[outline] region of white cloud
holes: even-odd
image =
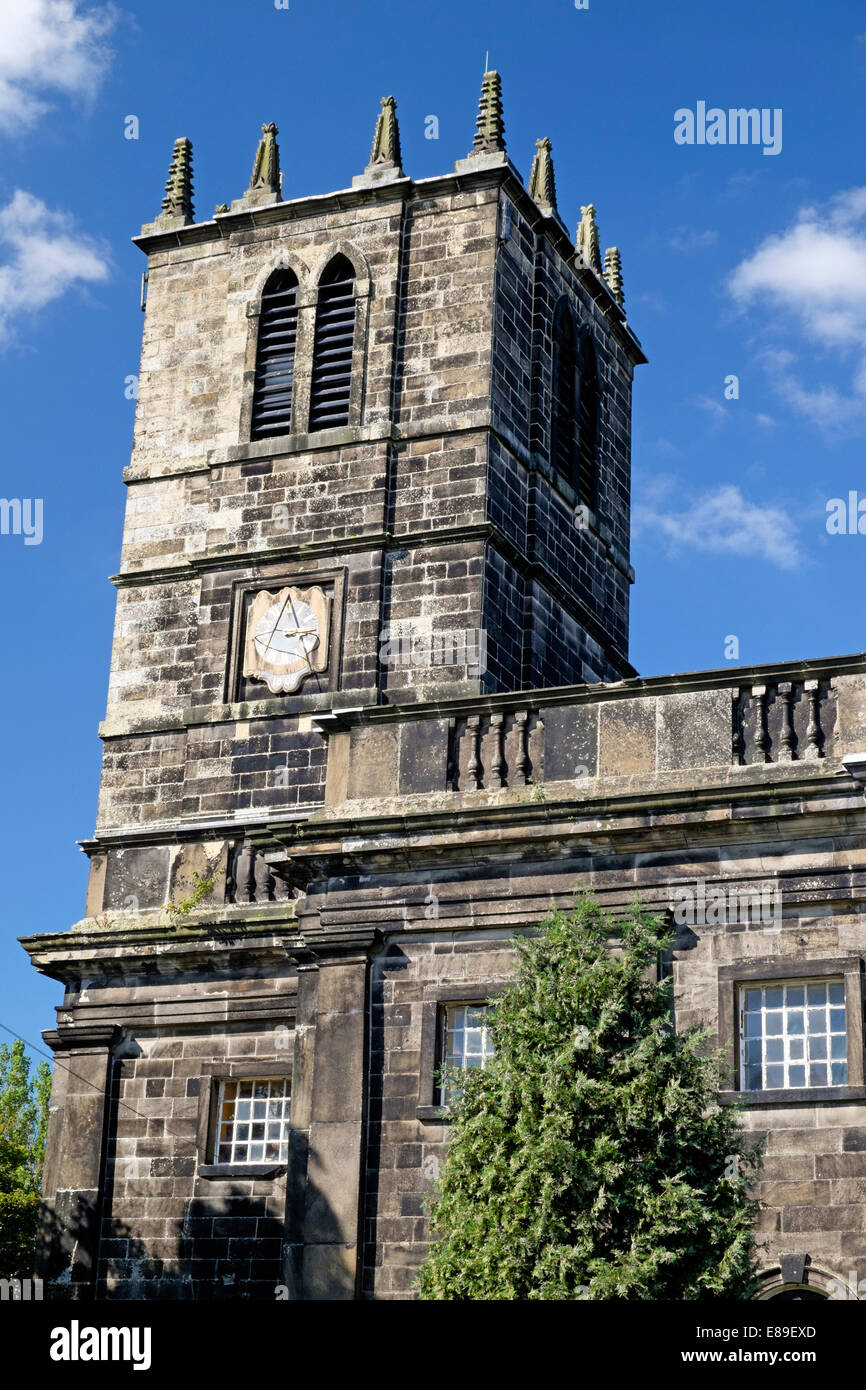
[[[837,432],[862,419],[866,411],[866,186],[842,192],[821,208],[809,205],[801,209],[792,227],[766,238],[756,251],[737,266],[729,280],[729,290],[735,303],[743,309],[762,303],[778,315],[771,328],[794,327],[803,338],[803,363],[794,369],[797,359],[790,349],[765,351],[761,358],[780,396],[796,411],[829,432]],[[819,349],[851,355],[857,360],[852,381],[846,389],[814,381],[814,359]],[[808,373],[815,384],[804,384],[804,373]]]
[[[0,210],[0,341],[8,338],[12,320],[21,314],[42,308],[73,286],[104,281],[109,273],[107,254],[97,243],[76,231],[71,217],[66,213],[50,210],[41,200],[22,190],[17,190],[8,204]]]
[[[712,418],[713,422],[719,425],[726,422],[729,414],[721,403],[705,395],[696,398],[698,407],[708,413]]]
[[[704,249],[714,244],[718,238],[718,232],[712,229],[708,229],[700,232],[693,228],[680,226],[675,233],[669,240],[669,247],[682,253],[689,253]]]
[[[105,41],[117,21],[117,13],[110,4],[85,9],[77,0],[3,0],[0,4],[0,131],[10,133],[29,128],[51,108],[45,96],[56,91],[65,95],[88,97],[92,93],[112,55]]]
[[[746,499],[737,485],[727,484],[696,496],[671,498],[677,482],[669,477],[657,478],[647,486],[633,513],[633,532],[665,537],[670,552],[687,548],[713,553],[760,559],[786,570],[795,567],[802,559],[794,522],[784,509],[776,505],[755,503]]]

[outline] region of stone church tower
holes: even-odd
[[[866,667],[861,657],[639,681],[627,660],[632,371],[646,359],[625,317],[619,251],[601,252],[592,204],[584,205],[574,241],[559,216],[550,141],[538,140],[528,189],[506,153],[499,76],[485,73],[473,147],[448,174],[415,182],[403,172],[395,101],[383,98],[368,168],[338,193],[285,199],[275,125],[264,125],[247,192],[203,222],[194,220],[190,141],[177,140],[161,211],[135,241],[147,257],[147,303],[107,711],[103,771],[86,915],[71,931],[24,940],[35,966],[66,986],[57,1021],[41,1270],[56,1297],[332,1298],[409,1297],[428,1234],[422,1207],[447,1143],[447,1112],[434,1084],[440,1058],[480,1065],[489,1053],[484,1004],[509,976],[514,932],[533,928],[578,885],[617,914],[635,895],[683,922],[673,954],[680,1023],[710,1018],[731,1058],[730,1083],[768,1138],[768,1293],[798,1286],[824,1292],[866,1254],[856,1179],[866,1176],[861,985],[864,820],[859,757],[866,748]],[[803,1009],[798,992],[810,991],[807,1073],[786,1038]],[[739,894],[759,911],[700,917],[694,903]]]

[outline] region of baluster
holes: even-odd
[[[231,904],[236,901],[237,884],[236,869],[241,846],[236,843],[229,852],[225,884],[225,901]]]
[[[255,872],[254,876],[255,890],[255,900],[260,903],[273,900],[273,878],[269,866],[264,858],[256,851],[255,856]]]
[[[458,732],[458,721],[453,718],[449,720],[448,733],[448,740],[446,770],[446,785],[450,790],[457,791],[459,780],[459,746],[460,738]]]
[[[803,686],[809,702],[809,721],[807,731],[804,758],[808,760],[814,760],[823,757],[822,745],[823,741],[823,734],[820,723],[820,683],[816,680],[806,680]]]
[[[504,766],[503,731],[504,717],[501,713],[491,716],[490,729],[494,744],[491,766],[491,772],[494,785],[500,789],[504,786],[503,770]]]
[[[755,762],[764,763],[770,761],[768,750],[770,741],[766,726],[766,702],[767,686],[753,686],[751,692],[756,701],[756,725],[752,742],[755,753]]]
[[[470,716],[467,721],[467,729],[470,739],[470,755],[467,767],[467,777],[472,789],[480,789],[481,785],[480,774],[480,716]]]
[[[515,726],[517,746],[516,772],[518,780],[524,784],[528,784],[529,765],[527,739],[527,731],[528,711],[518,711],[515,715]]]
[[[742,765],[745,761],[742,731],[742,702],[743,692],[738,688],[731,690],[732,700],[732,761],[735,766]]]
[[[248,857],[246,865],[247,871],[244,885],[245,893],[245,902],[252,903],[256,901],[256,867],[257,855],[255,850],[251,845],[247,845]]]
[[[794,759],[795,735],[792,720],[792,706],[793,686],[789,681],[777,684],[777,695],[781,708],[781,727],[779,737],[779,749],[777,761],[790,761]]]

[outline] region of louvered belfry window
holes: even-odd
[[[551,459],[558,470],[576,490],[580,502],[593,510],[596,504],[596,474],[599,398],[599,390],[596,357],[592,339],[587,332],[578,341],[573,316],[566,302],[561,301],[554,321],[553,406],[551,429]]]
[[[578,451],[576,484],[580,502],[594,510],[596,505],[596,467],[599,401],[599,388],[595,349],[591,338],[587,333],[581,340],[578,356]]]
[[[349,419],[350,394],[355,316],[354,286],[355,272],[350,262],[344,256],[337,256],[326,268],[320,280],[316,317],[310,401],[309,430],[314,431],[346,425]]]
[[[553,463],[569,482],[573,481],[574,470],[577,393],[577,346],[573,318],[567,306],[563,302],[557,313],[554,326],[554,369],[551,455]]]
[[[251,431],[252,439],[258,439],[290,433],[298,314],[297,301],[298,282],[293,272],[282,270],[274,273],[268,280],[263,291],[260,314]]]

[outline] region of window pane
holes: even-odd
[[[844,983],[840,981],[812,982],[743,988],[740,994],[742,1087],[751,1090],[813,1087],[848,1084],[838,1078],[847,1075],[846,1012],[844,1006]]]
[[[490,1010],[488,1005],[476,1004],[446,1006],[443,1021],[445,1045],[444,1054],[446,1063],[457,1069],[485,1067],[493,1053],[492,1040],[489,1026]],[[455,1099],[453,1091],[450,1096],[440,1089],[440,1104]]]
[[[290,1100],[289,1082],[284,1078],[271,1080],[261,1078],[223,1084],[216,1162],[221,1163],[248,1164],[264,1161],[266,1130],[268,1142],[268,1161],[287,1161],[279,1154],[288,1152]],[[231,1087],[231,1099],[227,1096]]]

